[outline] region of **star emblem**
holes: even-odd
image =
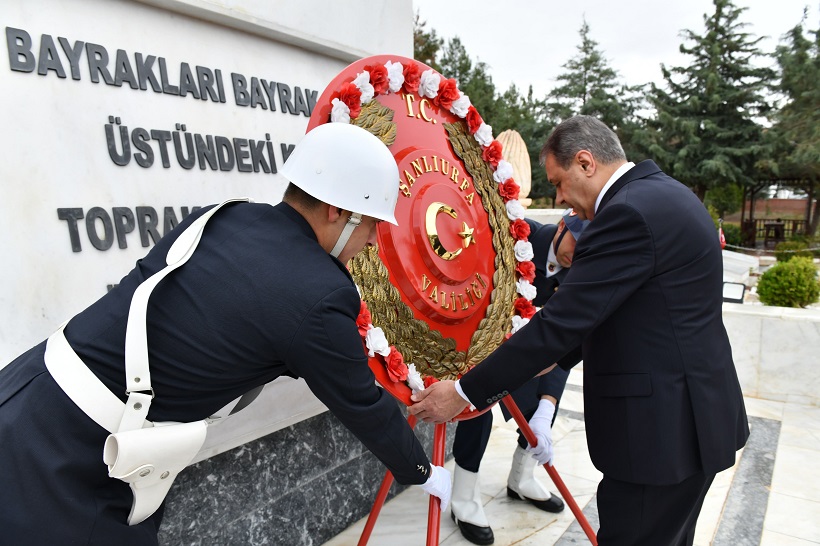
[[[463,240],[462,242],[463,248],[467,248],[471,243],[474,244],[476,243],[474,236],[473,237],[474,228],[469,228],[466,222],[462,222],[461,231],[457,233]]]

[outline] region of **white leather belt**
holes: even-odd
[[[52,377],[73,402],[89,417],[106,430],[112,433],[117,431],[123,416],[125,404],[106,387],[83,362],[75,352],[66,339],[63,332],[65,323],[57,331],[48,338],[45,355],[45,364]],[[151,427],[152,423],[145,421],[143,427]]]
[[[224,202],[202,215],[177,237],[166,257],[167,266],[144,281],[135,292],[130,306],[125,341],[125,369],[128,400],[124,403],[107,388],[82,361],[67,341],[64,334],[65,323],[48,338],[44,357],[46,366],[54,380],[76,405],[91,419],[110,432],[103,449],[103,460],[108,465],[110,477],[129,483],[134,497],[128,520],[128,525],[136,525],[149,517],[159,508],[177,475],[192,461],[204,443],[208,424],[221,418],[217,416],[189,423],[151,422],[146,419],[154,394],[151,386],[146,333],[146,315],[148,299],[155,286],[172,271],[187,262],[199,243],[206,223],[225,204],[249,199],[233,199]],[[261,391],[261,386],[225,407],[220,413],[233,406],[236,411],[244,407]]]

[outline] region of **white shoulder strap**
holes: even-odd
[[[205,225],[214,214],[225,205],[236,202],[250,202],[248,198],[229,199],[214,207],[198,218],[180,234],[170,248],[166,257],[167,266],[142,283],[136,290],[131,301],[126,331],[125,350],[126,392],[128,396],[125,409],[118,431],[141,429],[146,418],[154,394],[151,382],[148,357],[146,322],[147,304],[152,291],[167,275],[187,262],[196,249],[201,239]]]

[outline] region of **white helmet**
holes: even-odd
[[[317,126],[303,137],[282,167],[281,173],[299,188],[320,201],[353,212],[397,224],[394,213],[399,187],[399,175],[397,165],[391,153],[382,141],[364,128],[340,122],[332,122]]]

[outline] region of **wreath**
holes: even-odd
[[[504,159],[501,143],[493,137],[492,127],[485,123],[467,95],[459,91],[455,79],[446,79],[432,69],[422,71],[417,63],[388,62],[382,64],[368,65],[351,81],[341,85],[331,102],[330,122],[356,123],[364,111],[373,112],[371,103],[376,95],[403,92],[431,99],[434,105],[449,111],[465,122],[467,131],[481,147],[481,158],[490,168],[498,193],[503,200],[515,257],[516,293],[513,303],[514,312],[505,339],[527,324],[536,311],[532,301],[536,295],[536,289],[532,282],[535,276],[532,244],[527,240],[531,230],[524,218],[525,209],[518,200],[520,188],[513,178],[513,166]],[[415,393],[438,379],[432,375],[423,376],[414,364],[405,364],[402,352],[389,342],[382,328],[374,326],[367,305],[363,298],[356,324],[369,357],[379,359],[386,369],[389,379],[395,383],[404,382]],[[375,133],[388,145],[392,144],[391,126],[374,127],[374,122],[368,122],[370,131]],[[462,375],[457,371],[453,375]]]

